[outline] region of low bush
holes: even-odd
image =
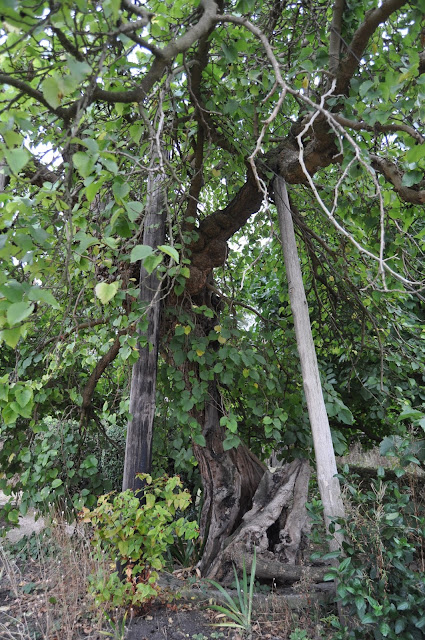
[[[157,582],[158,573],[166,564],[166,554],[168,546],[173,544],[175,535],[189,540],[198,537],[198,527],[196,522],[189,522],[183,517],[175,519],[176,511],[184,511],[191,502],[190,494],[182,488],[182,483],[179,477],[163,477],[153,480],[150,475],[140,473],[139,477],[144,481],[144,488],[136,492],[129,490],[117,494],[113,493],[99,497],[96,509],[90,510],[84,508],[82,512],[82,521],[91,524],[93,528],[92,542],[100,558],[104,558],[105,554],[110,560],[112,569],[108,575],[102,573],[93,575],[91,581],[91,592],[95,597],[97,604],[109,603],[113,606],[139,608],[158,594]]]
[[[425,634],[425,515],[420,504],[414,498],[413,486],[405,472],[405,465],[414,463],[413,456],[403,459],[404,466],[395,469],[396,479],[386,479],[384,468],[378,468],[377,477],[370,481],[370,488],[358,484],[355,477],[341,477],[348,495],[346,519],[338,521],[344,532],[343,554],[327,554],[326,558],[336,557],[340,563],[328,572],[327,579],[337,579],[337,598],[351,623],[349,628],[339,630],[338,638],[358,638],[422,640]]]

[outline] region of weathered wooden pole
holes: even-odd
[[[143,339],[144,346],[139,344],[139,358],[133,366],[130,393],[130,411],[131,417],[128,425],[123,478],[123,491],[129,488],[136,490],[142,488],[142,482],[136,477],[136,473],[150,473],[152,462],[152,449],[153,427],[156,404],[156,386],[161,304],[161,283],[155,270],[150,274],[146,271],[142,261],[140,271],[140,289],[139,300],[146,306],[147,331],[139,331],[139,337]],[[165,239],[166,212],[164,206],[163,175],[150,173],[148,178],[147,197],[143,235],[143,243],[154,248],[164,243]]]
[[[325,523],[327,532],[332,519],[345,516],[339,481],[336,476],[337,468],[328,417],[323,396],[318,365],[300,264],[288,195],[284,179],[279,176],[274,179],[273,184],[288,284],[290,302],[294,323],[298,350],[300,359],[304,390],[313,438],[316,460],[318,484],[324,511]],[[336,530],[329,543],[331,551],[341,548],[343,536]]]

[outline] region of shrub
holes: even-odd
[[[340,564],[327,573],[327,579],[337,579],[337,599],[343,605],[348,619],[354,614],[353,623],[350,629],[341,630],[337,637],[360,638],[419,640],[424,637],[425,623],[425,576],[424,572],[425,532],[425,516],[412,497],[410,488],[405,482],[404,470],[400,468],[395,470],[401,481],[385,479],[385,470],[379,467],[377,478],[372,479],[369,491],[354,485],[352,475],[349,482],[345,481],[347,491],[351,495],[346,519],[338,521],[345,534],[343,554],[338,557]]]
[[[163,477],[153,480],[151,476],[146,474],[138,474],[145,484],[142,490],[135,492],[129,490],[116,494],[112,493],[100,497],[96,508],[91,511],[83,509],[82,520],[94,526],[92,542],[101,558],[105,553],[111,561],[118,564],[118,568],[107,576],[103,575],[92,576],[91,590],[95,597],[97,604],[108,602],[112,605],[138,608],[157,595],[158,589],[157,584],[158,572],[165,566],[167,547],[174,542],[174,534],[187,540],[197,537],[198,529],[196,522],[189,522],[182,517],[175,520],[176,510],[184,511],[191,502],[190,494],[182,488],[182,483],[179,477]]]
[[[35,427],[31,443],[10,455],[6,445],[1,452],[1,462],[6,474],[0,481],[0,488],[9,495],[11,491],[8,481],[14,475],[13,492],[21,492],[19,511],[10,504],[5,506],[10,523],[17,523],[19,514],[25,515],[30,507],[43,514],[51,512],[52,506],[72,519],[75,512],[85,506],[95,505],[97,496],[111,489],[109,481],[99,471],[99,460],[92,452],[96,447],[92,437],[80,431],[78,423],[72,420],[63,420],[47,417]]]

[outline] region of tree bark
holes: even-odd
[[[139,332],[139,336],[146,339],[146,346],[139,345],[139,358],[133,367],[130,394],[130,410],[131,418],[128,425],[122,491],[130,488],[136,490],[142,488],[142,481],[136,477],[136,473],[150,473],[152,462],[152,444],[156,389],[158,349],[160,336],[161,292],[161,285],[155,270],[149,275],[142,263],[140,270],[140,290],[139,299],[146,307],[148,326],[145,333]],[[164,243],[166,215],[164,208],[162,176],[150,173],[148,180],[146,213],[144,222],[143,243],[154,248]]]
[[[269,562],[271,556],[281,565],[285,563],[294,564],[299,551],[302,534],[310,529],[305,505],[310,473],[308,461],[297,459],[272,473],[266,470],[253,498],[252,508],[244,514],[242,523],[231,537],[227,540],[223,549],[216,557],[209,571],[209,576],[220,580],[231,578],[232,572],[231,564],[248,552],[252,553],[254,546],[259,559],[264,558]],[[277,527],[273,535],[272,530]]]
[[[313,438],[316,459],[318,483],[324,510],[325,522],[327,532],[333,519],[345,516],[339,481],[336,476],[337,469],[328,417],[324,401],[314,343],[312,335],[308,307],[299,260],[292,217],[285,181],[280,177],[276,177],[273,183],[280,230],[283,253],[287,276],[289,293],[301,366],[304,390]],[[336,530],[330,539],[329,547],[332,551],[340,549],[343,539],[342,534]]]
[[[205,448],[194,444],[194,453],[198,461],[204,492],[204,501],[200,525],[201,536],[205,541],[203,553],[199,568],[203,575],[210,576],[212,566],[217,556],[222,550],[226,540],[237,528],[246,512],[251,508],[252,500],[266,468],[244,444],[240,444],[236,449],[223,450],[224,428],[220,425],[219,394],[215,380],[210,386],[210,399],[206,404],[203,419],[203,432],[206,442]]]

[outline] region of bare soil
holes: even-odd
[[[59,523],[46,539],[40,531],[42,521],[30,514],[21,520],[18,527],[9,531],[6,538],[0,538],[0,640],[100,640],[106,637],[121,640],[240,640],[244,637],[239,631],[218,625],[228,621],[220,614],[207,608],[212,602],[211,593],[204,587],[195,591],[190,589],[190,581],[180,580],[168,573],[162,588],[162,597],[152,604],[142,616],[122,619],[123,612],[115,612],[119,618],[108,621],[104,611],[95,608],[87,593],[88,576],[94,569],[87,539],[70,536],[70,530]],[[320,618],[327,613],[311,595],[314,585],[304,585],[305,591],[301,593],[292,592],[287,603],[281,594],[256,596],[262,604],[253,616],[253,640],[288,640],[292,631],[301,628],[306,630],[308,638],[322,638],[327,636]],[[294,611],[288,602],[295,597],[295,606],[299,606],[298,599],[304,599],[304,608]],[[0,529],[5,523],[2,519],[0,495]]]

